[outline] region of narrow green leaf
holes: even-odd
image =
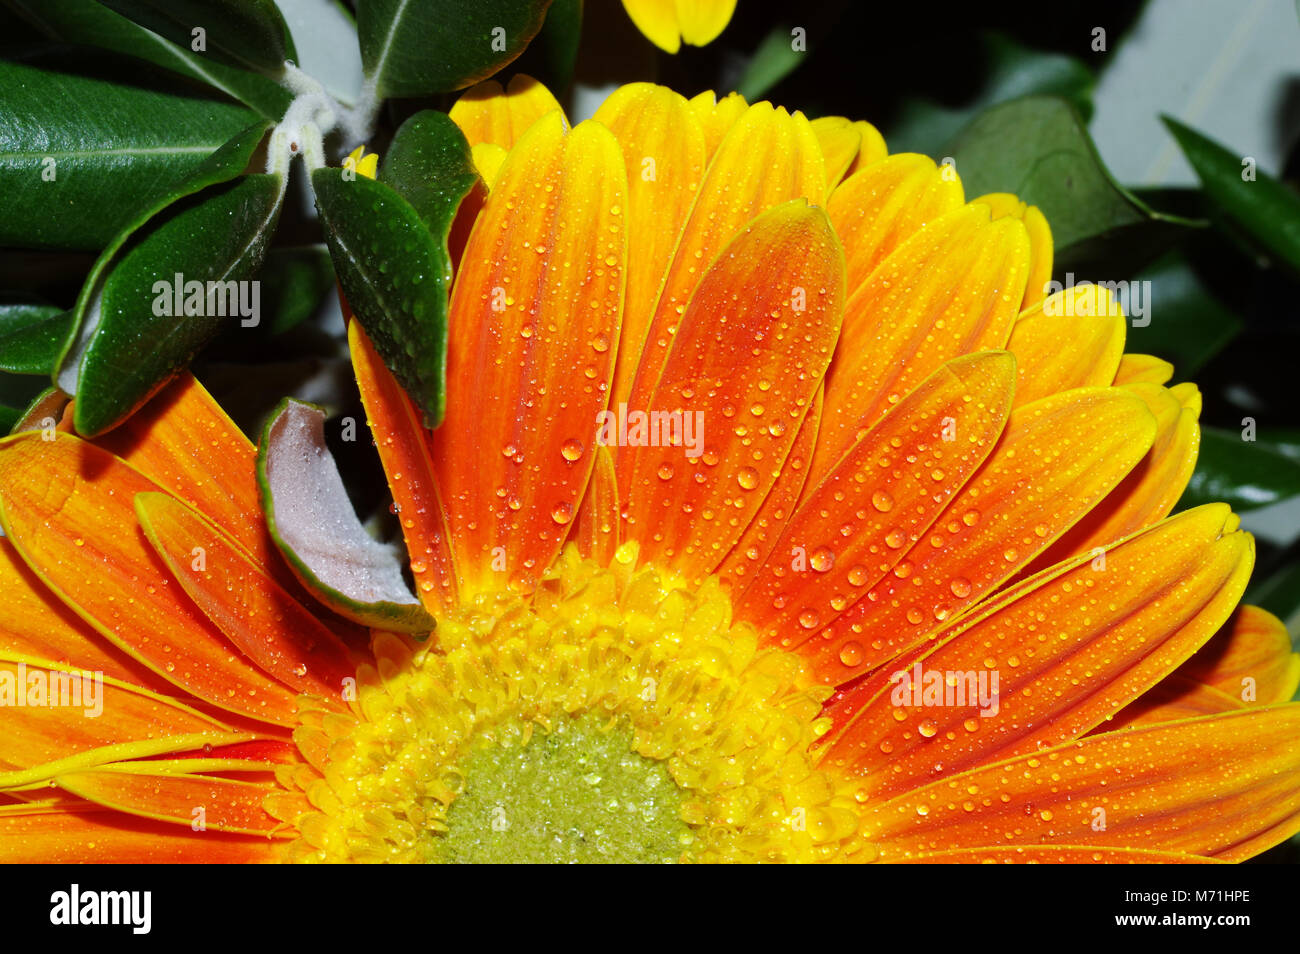
[[[49,72],[14,63],[0,64],[0,210],[0,245],[99,250],[139,214],[140,208],[199,169],[219,148],[257,118],[245,107],[147,90],[69,74]]]
[[[371,539],[356,516],[324,436],[325,411],[312,405],[286,398],[268,422],[259,443],[257,468],[265,519],[271,535],[293,571],[313,595],[330,609],[365,626],[425,635],[437,625],[403,579],[403,560],[396,547]]]
[[[1274,449],[1257,442],[1245,441],[1239,432],[1204,426],[1201,435],[1201,443],[1196,468],[1178,507],[1184,509],[1216,501],[1226,502],[1239,512],[1254,510],[1300,495],[1300,464]]]
[[[1200,179],[1206,194],[1231,220],[1278,260],[1300,274],[1300,196],[1278,180],[1257,169],[1254,158],[1241,156],[1169,116],[1161,117]]]
[[[780,24],[769,31],[751,57],[736,85],[736,91],[751,102],[759,99],[805,61],[808,52],[794,49],[791,27],[787,24]]]
[[[282,176],[255,173],[211,187],[174,205],[135,236],[104,278],[94,306],[100,317],[79,365],[74,423],[79,433],[92,437],[117,425],[182,369],[207,342],[232,323],[254,328],[260,321],[260,288],[252,281],[261,265],[280,210],[285,184]]]
[[[268,123],[260,122],[243,130],[219,148],[186,177],[172,187],[160,191],[149,205],[137,211],[101,252],[85,279],[73,312],[72,326],[57,363],[56,383],[67,393],[76,395],[81,362],[98,328],[102,285],[119,253],[142,227],[173,204],[208,187],[231,180],[242,172],[269,127]]]
[[[345,170],[327,168],[314,171],[312,183],[335,270],[353,312],[396,377],[423,412],[427,427],[440,425],[444,412],[448,291],[451,268],[444,233],[434,236],[417,209],[387,184],[360,176],[345,179]]]
[[[282,15],[272,0],[100,0],[104,5],[182,47],[226,64],[280,76],[285,60],[296,60],[297,56]]]
[[[455,0],[360,0],[358,7],[358,31],[366,79],[380,98],[419,96],[465,88],[488,77],[515,59],[540,30],[551,0],[476,0],[471,5]]]
[[[968,197],[993,192],[1012,192],[1028,203],[1039,206],[1051,225],[1056,251],[1056,272],[1075,271],[1078,278],[1111,277],[1106,266],[1118,256],[1128,273],[1155,257],[1196,222],[1155,212],[1115,182],[1106,169],[1076,109],[1064,99],[1034,95],[987,109],[964,129],[948,149]]]
[[[73,313],[51,305],[20,302],[6,302],[0,298],[0,370],[12,373],[48,375],[52,373],[63,345],[71,328]]]
[[[292,99],[290,91],[265,76],[226,65],[202,53],[193,52],[189,44],[178,45],[92,0],[8,0],[30,20],[52,37],[68,42],[92,45],[142,59],[210,86],[252,107],[265,117],[277,120],[282,117]]]

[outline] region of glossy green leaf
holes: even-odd
[[[359,97],[362,85],[362,68],[355,21],[351,13],[340,0],[275,0],[288,27],[298,54],[297,66],[322,84],[325,90],[341,102],[351,104]]]
[[[56,381],[68,394],[76,394],[80,361],[96,330],[99,314],[97,309],[102,283],[120,252],[139,230],[171,205],[208,187],[231,180],[242,172],[270,126],[263,122],[248,127],[226,142],[187,176],[169,188],[159,191],[150,204],[136,212],[101,252],[86,276],[73,311],[72,325],[57,364]]]
[[[317,407],[287,398],[268,421],[259,443],[257,465],[264,514],[269,531],[293,571],[314,596],[333,611],[363,625],[404,632],[427,634],[436,624],[404,580],[402,556],[397,548],[371,539],[356,515],[324,436],[325,411]]]
[[[194,355],[223,328],[238,323],[248,328],[260,323],[260,288],[251,282],[260,267],[280,210],[284,187],[283,177],[256,173],[210,187],[171,206],[132,237],[131,242],[113,262],[91,302],[87,318],[93,327],[76,368],[74,423],[79,433],[90,437],[112,428],[136,409],[193,359]]]
[[[1091,95],[1095,81],[1091,72],[1079,59],[1025,47],[1000,34],[986,33],[979,37],[980,60],[985,64],[982,78],[959,107],[945,106],[928,99],[910,96],[902,101],[899,118],[884,131],[892,153],[912,151],[930,155],[943,155],[947,144],[982,111],[995,105],[1028,96],[1056,96],[1066,99],[1086,118],[1091,112]]]
[[[431,233],[444,242],[458,208],[478,180],[468,143],[460,129],[446,114],[426,109],[411,116],[402,124],[385,155],[378,178],[409,202]]]
[[[0,370],[12,373],[48,375],[52,373],[71,327],[72,313],[51,305],[17,301],[9,302],[0,297]]]
[[[297,60],[297,55],[282,15],[272,0],[100,0],[104,5],[182,47],[227,64],[279,76],[286,60]]]
[[[7,432],[14,433],[27,430],[38,430],[56,426],[70,399],[56,387],[49,387],[37,394],[9,427]]]
[[[203,53],[194,52],[188,44],[178,45],[93,0],[8,0],[31,21],[52,37],[68,42],[92,45],[142,59],[210,86],[251,106],[265,117],[278,120],[283,115],[292,99],[292,94],[273,80],[259,74],[227,65]]]
[[[1171,117],[1161,117],[1200,179],[1205,193],[1235,224],[1278,260],[1300,274],[1300,196],[1282,183],[1257,168],[1254,159],[1237,154]]]
[[[214,152],[258,117],[245,107],[110,83],[106,81],[0,61],[0,209],[0,244],[27,247],[100,249],[137,216],[142,207],[198,170]]]
[[[391,370],[423,413],[427,426],[436,427],[442,420],[444,408],[448,291],[452,268],[445,241],[457,204],[472,184],[463,137],[450,121],[431,112],[418,113],[399,130],[379,182],[334,168],[315,170],[312,179],[320,215],[338,279],[353,311]]]
[[[465,88],[488,77],[515,59],[540,30],[551,0],[476,0],[472,4],[453,0],[359,0],[357,23],[366,80],[380,98],[419,96]]]
[[[1226,502],[1239,512],[1258,509],[1300,495],[1300,464],[1262,442],[1244,440],[1241,432],[1203,426],[1199,456],[1195,471],[1178,507],[1184,509],[1216,501]]]
[[[985,110],[959,134],[949,150],[968,197],[993,192],[1011,192],[1041,209],[1051,225],[1056,252],[1056,273],[1074,271],[1077,278],[1115,278],[1116,263],[1122,263],[1121,277],[1150,261],[1197,223],[1154,211],[1116,183],[1106,169],[1076,109],[1063,98],[1034,96],[1023,98]]]

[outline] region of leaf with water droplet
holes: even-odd
[[[430,632],[436,624],[407,585],[401,570],[404,556],[395,548],[372,539],[356,516],[324,437],[325,412],[314,406],[287,398],[270,418],[258,446],[257,473],[267,527],[288,564],[314,597],[337,613],[360,624],[390,630],[420,634]]]

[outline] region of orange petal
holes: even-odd
[[[592,475],[576,520],[572,538],[583,556],[606,566],[610,563],[620,543],[620,531],[618,491],[612,454],[607,447],[598,446]]]
[[[218,707],[270,723],[294,724],[294,694],[240,658],[218,630],[175,583],[137,525],[132,501],[137,493],[160,491],[160,487],[106,452],[67,434],[47,442],[32,433],[0,441],[0,501],[4,531],[27,563],[60,598],[113,643],[171,683]]]
[[[180,775],[149,770],[149,763],[130,763],[89,771],[60,775],[56,781],[62,789],[106,807],[160,821],[178,823],[190,827],[201,824],[200,832],[213,831],[269,835],[279,828],[281,837],[292,837],[297,833],[286,829],[262,807],[263,799],[277,789],[273,784],[243,781],[203,775]]]
[[[749,108],[747,101],[738,93],[732,92],[717,101],[714,91],[705,91],[692,98],[688,102],[700,123],[705,134],[706,156],[711,159],[726,136]]]
[[[924,853],[897,860],[901,864],[1227,864],[1220,860],[1179,852],[1167,852],[1116,847],[1089,847],[1073,845],[1048,846],[1020,846],[1004,848],[976,848]]]
[[[1058,392],[1086,386],[1104,386],[1112,382],[1122,356],[1126,330],[1126,318],[1108,290],[1099,285],[1081,285],[1062,290],[1021,315],[1014,325],[1007,349],[1016,355],[1019,371],[1015,404],[1019,406]]]
[[[1284,840],[1300,828],[1300,790],[1294,782],[1300,769],[1300,705],[1284,705],[1103,734],[939,780],[877,807],[864,835],[879,844],[881,861],[902,860],[928,852],[967,848],[1001,848],[1019,845],[1123,846],[1242,860]]]
[[[456,605],[456,576],[446,516],[420,416],[410,400],[375,351],[359,322],[351,321],[347,330],[354,372],[365,410],[402,526],[407,553],[411,556],[412,571],[417,580],[416,593],[430,613]]]
[[[344,680],[355,677],[355,665],[346,646],[299,603],[243,556],[228,535],[194,511],[165,493],[140,493],[135,496],[135,509],[144,532],[185,592],[227,638],[263,671],[295,691],[315,694],[341,709]]]
[[[627,400],[662,283],[685,222],[699,189],[707,158],[703,128],[686,100],[668,88],[642,83],[621,86],[602,104],[593,118],[608,127],[620,144],[628,170],[628,265],[625,303],[617,364],[609,405],[614,407]]]
[[[457,569],[469,590],[491,586],[497,557],[508,554],[510,581],[528,589],[557,555],[592,468],[596,415],[605,405],[619,334],[626,251],[622,212],[626,204],[626,179],[618,143],[602,125],[585,122],[567,134],[557,114],[538,122],[513,150],[473,229],[452,293],[449,322],[448,415],[431,442],[434,469],[447,513]]]
[[[1013,359],[1004,351],[957,358],[930,377],[856,444],[816,488],[809,489],[780,535],[770,558],[740,597],[738,615],[756,625],[763,636],[788,648],[803,644],[896,566],[908,541],[920,537],[993,448],[1008,418],[1015,370]],[[856,666],[863,662],[863,649],[848,647],[845,657]],[[960,435],[959,441],[944,441],[945,431]],[[937,485],[932,475],[941,467],[944,479]]]
[[[825,371],[839,330],[843,261],[829,221],[821,210],[798,199],[767,211],[736,237],[705,274],[677,331],[662,375],[644,403],[631,405],[663,416],[678,414],[676,446],[653,424],[638,431],[630,415],[625,441],[622,428],[601,438],[605,444],[620,443],[619,496],[625,518],[623,538],[639,540],[645,561],[671,556],[674,569],[690,580],[711,572],[731,550],[775,483]]]
[[[1150,355],[1140,354],[1125,354],[1122,358],[1113,383],[1117,385],[1126,385],[1140,383],[1149,383],[1159,385],[1166,384],[1173,376],[1174,368],[1171,363]]]
[[[15,814],[0,817],[0,862],[66,864],[88,862],[128,864],[185,863],[221,864],[267,863],[277,860],[280,844],[263,836],[232,835],[219,832],[194,832],[175,825],[132,817],[104,809],[89,809],[75,812]]]
[[[1180,674],[1208,685],[1234,698],[1250,704],[1267,704],[1289,701],[1300,686],[1300,655],[1294,652],[1286,627],[1274,614],[1255,606],[1242,605],[1223,629],[1179,670]]]
[[[1016,196],[1008,193],[994,193],[971,200],[975,203],[987,205],[992,211],[993,218],[1012,217],[1023,222],[1029,237],[1031,249],[1029,275],[1020,307],[1021,312],[1030,308],[1045,300],[1053,266],[1053,242],[1050,227],[1042,213],[1036,206],[1028,206]]]
[[[899,154],[880,161],[864,171],[856,173],[834,189],[827,206],[828,214],[845,248],[846,262],[846,285],[851,291],[857,289],[894,250],[929,222],[960,208],[963,203],[962,185],[949,166],[940,171],[929,157],[913,154]]]
[[[0,772],[0,787],[12,788],[52,777],[53,771],[38,770],[52,763],[68,763],[72,769],[133,757],[184,751],[207,744],[227,744],[245,739],[215,720],[166,697],[120,683],[96,673],[61,668],[27,659],[0,659],[0,698],[5,701],[5,731],[0,736],[0,762],[8,771]]]
[[[9,541],[0,538],[0,645],[0,654],[17,654],[41,659],[79,669],[102,672],[105,676],[157,691],[165,691],[170,684],[109,644],[58,599],[22,560]]]
[[[798,198],[821,203],[825,192],[825,171],[820,148],[807,120],[801,113],[790,114],[765,102],[749,108],[724,139],[708,168],[665,279],[645,343],[628,402],[630,408],[648,410],[651,390],[658,381],[676,330],[694,291],[710,265],[741,229],[767,209]]]
[[[280,569],[281,561],[265,528],[256,480],[256,449],[203,387],[189,372],[184,372],[128,420],[95,440],[96,445],[121,458],[137,471],[216,522],[264,568]]]
[[[1168,676],[1125,708],[1104,726],[1108,732],[1138,726],[1231,712],[1246,709],[1245,704],[1216,689],[1175,673]]]
[[[916,645],[1013,576],[1115,486],[1149,448],[1156,425],[1142,403],[1132,396],[1109,387],[1071,390],[1013,411],[994,451],[945,508],[929,531],[904,533],[899,543],[909,547],[893,571],[833,623],[833,631],[805,644],[816,653],[812,663],[825,683],[838,684]],[[948,466],[940,466],[930,475],[936,492],[947,478]]]
[[[949,360],[962,354],[1002,348],[1009,336],[1023,290],[1028,260],[1028,243],[1022,223],[1006,217],[990,224],[985,206],[966,206],[930,223],[897,248],[851,295],[846,305],[844,329],[827,382],[826,405],[811,480],[818,481],[865,428],[872,426],[891,405]]]
[[[777,479],[743,534],[716,571],[720,578],[731,586],[736,596],[746,588],[753,573],[765,565],[800,497],[804,488],[820,422],[824,394],[820,388],[798,429],[798,433]]]
[[[1192,406],[1181,404],[1175,392],[1154,384],[1133,384],[1121,389],[1142,399],[1155,417],[1157,430],[1151,449],[1126,478],[1034,565],[1039,568],[1119,539],[1161,520],[1173,510],[1189,481],[1198,456],[1200,432],[1197,417],[1199,394],[1193,390],[1179,392]]]
[[[888,797],[924,784],[938,773],[954,773],[1076,739],[1107,720],[1168,675],[1211,636],[1232,611],[1247,582],[1253,561],[1253,545],[1248,533],[1223,533],[1231,511],[1215,504],[1182,514],[1109,550],[1103,560],[1074,561],[1025,583],[939,635],[930,650],[888,667],[880,689],[829,746],[827,759],[850,766],[873,798]]]
[[[449,111],[449,116],[460,128],[472,148],[482,144],[491,144],[510,150],[539,119],[562,108],[548,88],[533,78],[524,74],[515,74],[505,89],[495,80],[483,81],[464,92]]]

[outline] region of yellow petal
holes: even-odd
[[[1112,381],[1122,356],[1127,325],[1123,312],[1107,290],[1099,285],[1083,285],[1061,290],[1021,315],[1014,326],[1007,347],[1017,357],[1019,373],[1015,404],[1023,405],[1048,395],[1078,387],[1107,385]]]
[[[1172,364],[1154,356],[1142,354],[1125,354],[1122,358],[1113,383],[1117,385],[1123,385],[1139,383],[1165,384],[1173,377],[1174,369]]]
[[[449,111],[450,118],[460,127],[471,147],[486,143],[496,145],[508,151],[542,117],[562,107],[547,87],[526,74],[515,74],[504,89],[496,80],[486,80],[465,91]]]
[[[676,53],[681,47],[681,33],[676,0],[622,0],[626,12],[643,35],[662,50],[669,53]]]
[[[707,159],[704,133],[694,111],[682,96],[664,87],[641,83],[622,86],[603,103],[593,118],[608,127],[620,144],[628,171],[628,269],[623,322],[610,406],[615,408],[628,398],[661,286],[698,191]]]

